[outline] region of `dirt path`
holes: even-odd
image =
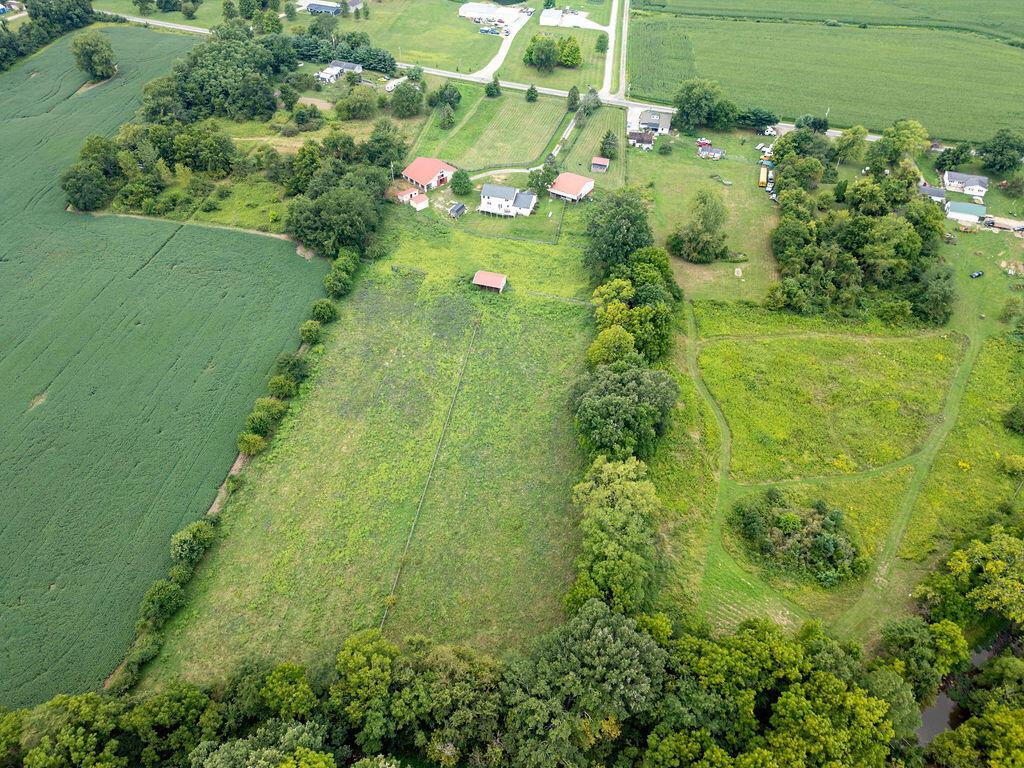
[[[326,100],[312,97],[299,97],[298,103],[303,104],[312,105],[317,107],[322,110],[328,111],[332,111],[335,106],[333,103]]]

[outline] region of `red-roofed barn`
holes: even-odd
[[[594,190],[594,180],[571,172],[561,172],[548,189],[552,196],[572,202],[577,202]]]
[[[499,292],[503,292],[508,278],[503,274],[480,270],[475,273],[472,282],[475,285],[488,290],[493,290]]]
[[[402,174],[403,178],[424,190],[434,189],[446,183],[450,180],[456,169],[440,160],[435,158],[418,157],[405,168]]]

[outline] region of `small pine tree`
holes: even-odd
[[[526,102],[536,102],[539,96],[538,92],[536,88],[532,83],[526,91]]]
[[[356,7],[353,13],[354,18],[357,20],[361,18],[361,11],[359,7]]]
[[[603,137],[599,147],[600,155],[610,160],[616,158],[618,153],[618,137],[612,130],[608,130]]]
[[[490,98],[495,98],[501,95],[501,88],[496,73],[493,77],[491,82],[486,85],[485,90],[485,95]]]
[[[580,96],[578,88],[574,85],[570,89],[567,98],[567,112],[576,112],[580,106]]]
[[[235,2],[232,0],[224,0],[222,8],[222,15],[225,20],[229,20],[238,17],[238,11]]]
[[[149,15],[154,10],[155,4],[154,0],[132,0],[133,4],[138,8],[139,12],[143,15]]]
[[[454,111],[449,104],[445,103],[440,110],[438,121],[438,126],[444,130],[448,130],[455,126],[455,118]]]
[[[598,37],[595,46],[595,50],[599,53],[606,53],[608,48],[608,42],[609,42],[607,33],[601,32]]]
[[[363,6],[362,12],[364,20],[365,19],[369,19],[370,15],[370,8],[368,4]]]
[[[461,196],[468,195],[472,190],[472,182],[467,172],[463,169],[457,169],[453,175],[451,181],[451,188],[454,194]]]
[[[297,10],[295,4],[290,2],[285,4],[284,9],[285,15],[287,20],[292,21],[297,17]],[[226,3],[229,0],[225,0]]]

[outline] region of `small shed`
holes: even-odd
[[[503,274],[481,270],[476,272],[472,280],[472,284],[477,286],[486,290],[492,290],[501,293],[506,286],[507,281],[507,277]]]
[[[457,220],[467,211],[466,205],[460,202],[455,202],[449,207],[448,212],[450,217]]]
[[[603,173],[607,172],[610,164],[610,159],[598,156],[593,156],[591,164],[591,171],[594,172]]]
[[[409,204],[415,211],[421,211],[427,208],[429,204],[429,199],[424,193],[418,193],[410,199]]]

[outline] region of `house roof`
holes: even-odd
[[[636,131],[628,133],[628,139],[637,143],[652,144],[655,138],[653,133],[648,131]]]
[[[338,11],[341,7],[336,3],[325,0],[320,1],[322,2],[311,2],[306,7],[307,11],[313,9],[324,11]]]
[[[413,196],[410,201],[413,205],[417,205],[422,203],[429,202],[429,198],[421,192]]]
[[[517,190],[513,204],[514,207],[522,209],[532,209],[536,202],[537,196],[533,192],[526,190],[521,191]]]
[[[639,120],[642,125],[652,125],[665,126],[671,123],[671,115],[666,112],[661,112],[654,110],[643,110],[640,115]]]
[[[508,278],[503,274],[481,270],[476,272],[473,278],[472,283],[479,286],[501,290],[505,287]]]
[[[982,217],[986,215],[986,207],[978,204],[958,202],[948,202],[946,208],[947,212],[952,213],[957,213],[971,215]]]
[[[597,156],[592,157],[591,165],[600,165],[607,166],[610,164],[610,160],[608,158]]]
[[[562,172],[549,187],[550,190],[569,196],[575,197],[581,195],[587,184],[592,184],[593,180],[583,176],[569,172]]]
[[[482,186],[481,193],[481,197],[490,197],[512,202],[516,197],[518,190],[514,187],[486,183]]]
[[[917,191],[921,194],[930,197],[938,197],[945,198],[945,189],[934,187],[926,184],[922,184],[917,187]]]
[[[989,185],[989,179],[984,176],[970,174],[966,174],[952,171],[946,171],[944,175],[944,179],[947,183],[951,181],[963,184],[965,186],[980,186],[987,189]]]
[[[426,186],[434,180],[438,174],[444,171],[449,174],[453,174],[456,169],[440,160],[435,158],[418,157],[404,169],[403,175],[421,185]]]
[[[358,64],[340,60],[334,60],[330,62],[329,66],[338,68],[344,71],[353,71],[362,72],[362,66]]]
[[[466,212],[466,205],[460,202],[455,202],[449,207],[448,212],[452,216],[457,218]]]

